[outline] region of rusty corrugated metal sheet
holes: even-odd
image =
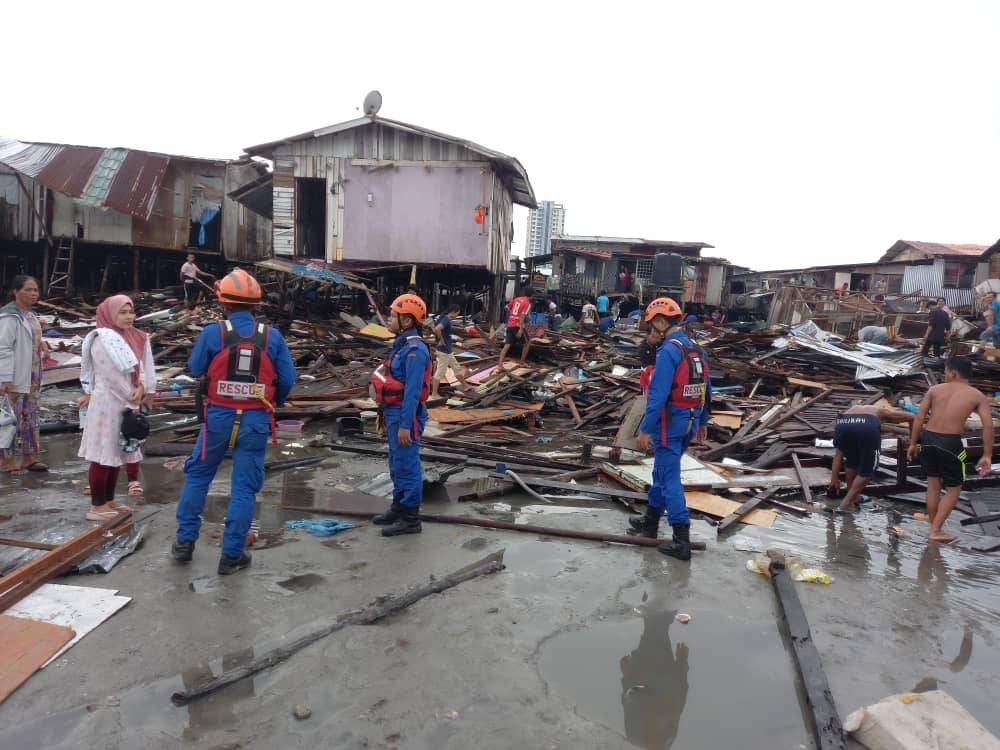
[[[104,202],[107,207],[145,219],[149,218],[160,185],[170,160],[166,156],[137,151],[128,151],[122,164],[112,182]]]
[[[103,149],[87,147],[63,147],[41,170],[35,179],[42,184],[54,190],[74,196],[81,195],[86,186],[91,173],[101,156]]]
[[[170,157],[150,152],[54,144],[34,144],[0,137],[0,162],[51,189],[82,200],[85,204],[103,208],[109,208],[144,220],[148,220]]]

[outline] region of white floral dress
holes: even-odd
[[[120,449],[121,413],[127,408],[138,408],[139,404],[127,401],[133,388],[131,374],[118,370],[101,340],[98,336],[93,342],[90,350],[93,370],[90,386],[91,396],[78,455],[88,461],[107,466],[117,467],[125,463],[134,463],[142,460],[141,449],[127,454]],[[147,394],[155,390],[155,369],[150,345],[147,339],[140,363],[140,382],[144,384]]]

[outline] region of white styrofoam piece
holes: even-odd
[[[49,583],[44,585],[6,610],[5,614],[71,627],[75,633],[74,638],[44,664],[42,669],[131,601],[131,597],[117,595],[117,590]]]

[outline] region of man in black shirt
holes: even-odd
[[[933,347],[935,357],[940,357],[944,350],[951,324],[951,319],[947,312],[935,302],[929,303],[928,327],[925,332],[922,356],[927,356],[929,351]]]

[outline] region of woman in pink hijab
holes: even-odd
[[[131,511],[130,507],[113,500],[121,465],[125,463],[128,468],[130,496],[141,495],[142,489],[137,477],[142,455],[137,443],[124,439],[121,433],[122,413],[127,409],[138,409],[145,394],[155,391],[156,378],[149,336],[133,327],[135,316],[132,300],[127,295],[115,295],[104,300],[96,310],[97,329],[86,336],[83,345],[81,378],[84,394],[78,400],[79,407],[87,409],[86,418],[82,420],[83,435],[78,455],[90,462],[88,477],[92,505],[85,518],[95,521],[113,520],[120,512]]]

